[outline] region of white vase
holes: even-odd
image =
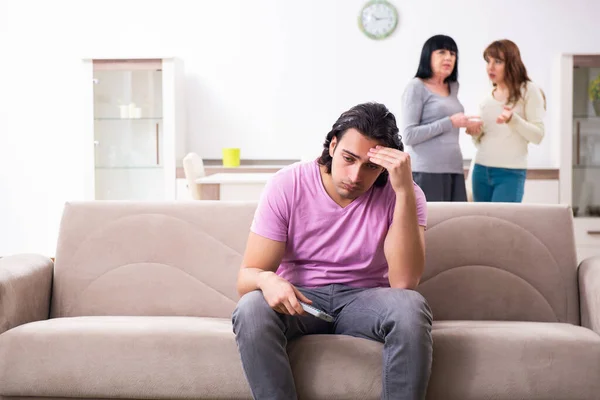
[[[129,106],[127,105],[121,105],[119,106],[120,112],[120,117],[121,119],[125,119],[129,118]]]

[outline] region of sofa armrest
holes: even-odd
[[[585,327],[591,329],[600,335],[600,255],[583,260],[578,267],[578,272],[580,299],[581,324]]]
[[[40,255],[30,254],[21,254],[0,258],[0,334],[15,327],[26,323],[45,319],[49,317],[53,271],[53,263],[51,259]]]

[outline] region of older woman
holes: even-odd
[[[493,87],[480,104],[480,115],[484,126],[468,128],[467,133],[471,135],[477,147],[472,175],[473,195],[474,201],[491,202],[522,202],[526,175],[528,148],[529,143],[539,144],[544,136],[545,97],[541,89],[530,80],[516,44],[509,40],[498,40],[490,44],[483,53],[488,75]]]
[[[467,201],[462,154],[459,144],[459,128],[470,127],[477,130],[481,123],[464,115],[464,109],[457,97],[459,87],[458,80],[458,51],[456,43],[450,36],[436,35],[427,40],[422,49],[420,63],[415,78],[410,81],[402,96],[403,142],[411,148],[406,149],[410,155],[414,181],[422,188],[428,201]]]

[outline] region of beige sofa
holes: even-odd
[[[215,202],[146,203],[98,202],[66,204],[61,226],[55,264],[35,254],[0,258],[0,399],[62,398],[123,399],[249,399],[250,393],[243,374],[229,319],[237,300],[234,284],[255,204]],[[427,267],[419,290],[427,298],[434,313],[434,361],[427,399],[600,399],[600,260],[588,260],[577,268],[570,208],[564,206],[437,203],[429,205],[429,226],[427,232]],[[301,399],[379,399],[382,344],[357,338],[340,336],[307,336],[290,344],[289,351]]]

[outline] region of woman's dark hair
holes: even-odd
[[[355,129],[366,137],[380,142],[383,146],[396,149],[403,151],[404,149],[396,122],[395,116],[382,104],[376,103],[365,103],[360,104],[341,114],[324,140],[322,154],[318,160],[318,163],[326,167],[326,172],[331,173],[332,158],[329,153],[329,148],[334,136],[338,143],[349,129]],[[380,187],[386,185],[388,178],[388,173],[385,169],[373,184]]]
[[[455,42],[451,37],[443,35],[435,35],[428,39],[423,46],[421,54],[420,61],[417,72],[415,76],[422,79],[428,79],[433,76],[433,72],[431,68],[431,55],[436,51],[442,49],[456,53],[456,59],[453,71],[444,81],[444,83],[455,82],[458,80],[458,67],[459,55],[457,46]]]

